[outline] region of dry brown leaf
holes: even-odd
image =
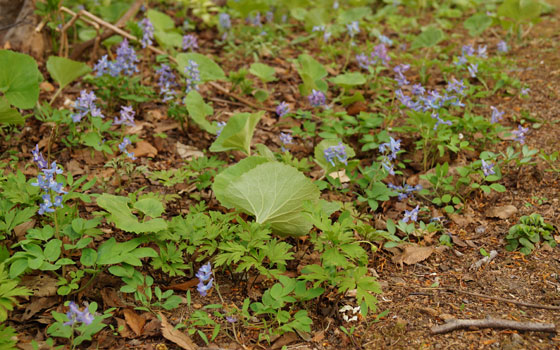
[[[103,302],[105,306],[114,307],[122,307],[126,306],[121,300],[116,291],[112,288],[106,288],[101,288],[100,292]]]
[[[34,227],[36,221],[34,219],[27,222],[22,223],[14,227],[14,229],[13,229],[16,236],[17,237],[21,239],[23,239],[23,238],[27,231],[28,230]]]
[[[43,91],[50,92],[54,91],[55,88],[54,87],[51,83],[47,82],[41,82],[39,85],[40,89]]]
[[[298,340],[299,338],[297,334],[293,332],[289,332],[285,333],[272,344],[271,349],[279,349],[286,345],[287,345],[294,342]]]
[[[27,305],[21,318],[21,321],[27,321],[38,312],[42,310],[46,309],[54,305],[59,301],[57,295],[52,297],[33,297],[31,302]]]
[[[77,160],[73,159],[66,163],[65,169],[70,173],[73,175],[81,175],[85,173],[80,164]]]
[[[341,183],[345,183],[350,182],[350,178],[346,175],[345,169],[344,169],[340,171],[333,172],[329,174],[328,175],[334,179],[339,179]]]
[[[434,247],[425,247],[413,245],[407,245],[404,249],[401,254],[395,255],[392,259],[394,263],[411,265],[425,260],[431,256],[434,251]]]
[[[165,316],[161,313],[159,313],[161,320],[161,329],[163,337],[176,344],[183,349],[188,350],[194,350],[198,349],[198,345],[194,344],[190,337],[186,334],[174,328],[167,320]]]
[[[124,338],[133,338],[135,337],[132,333],[127,323],[124,319],[118,317],[114,317],[117,321],[118,328],[119,330],[119,334]]]
[[[124,309],[123,312],[126,321],[128,325],[134,332],[137,336],[143,335],[142,334],[143,327],[146,322],[146,320],[142,316],[137,314],[137,313],[130,309]]]
[[[56,295],[57,289],[58,289],[57,284],[58,280],[45,274],[40,275],[24,276],[21,281],[20,284],[32,290],[34,293],[33,295],[37,297],[48,297]]]
[[[152,157],[156,156],[158,152],[156,148],[146,141],[140,141],[134,146],[137,146],[133,149],[132,153],[133,152],[135,157]]]
[[[198,148],[180,143],[181,142],[176,142],[176,146],[177,152],[182,159],[190,160],[204,156],[204,153],[199,150]]]
[[[515,206],[511,205],[505,205],[507,206],[496,207],[490,208],[490,209],[486,211],[486,216],[495,218],[506,219],[510,217],[515,214],[518,210]]]
[[[199,279],[195,278],[188,281],[180,283],[173,284],[168,287],[167,286],[163,286],[164,291],[165,290],[169,289],[182,291],[186,291],[195,286],[199,283]]]

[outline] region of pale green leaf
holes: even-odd
[[[6,98],[2,97],[0,100],[0,124],[23,124],[24,120],[23,116],[22,116],[17,109],[11,108]]]
[[[50,56],[48,59],[46,66],[52,78],[59,84],[59,88],[62,89],[66,86],[71,82],[88,73],[92,70],[87,64],[62,57]]]
[[[433,26],[430,26],[415,38],[411,45],[411,49],[425,48],[432,47],[436,45],[444,39],[444,34],[441,29],[437,28]]]
[[[478,13],[466,19],[463,25],[468,31],[470,35],[476,37],[483,33],[492,23],[492,18],[484,13]]]
[[[249,72],[254,75],[256,76],[264,82],[266,83],[271,82],[276,80],[275,76],[275,72],[276,73],[274,68],[262,63],[256,62],[251,65]]]
[[[210,147],[209,151],[216,152],[220,152],[230,150],[239,150],[244,152],[245,154],[250,155],[250,146],[254,131],[257,124],[264,114],[264,111],[254,113],[240,113],[236,114],[231,117],[218,137]]]
[[[170,30],[174,28],[174,23],[173,19],[169,16],[161,12],[156,10],[151,9],[147,11],[146,15],[154,27],[154,29],[162,31],[166,31]]]
[[[224,72],[218,64],[217,64],[211,59],[201,54],[195,53],[179,53],[176,57],[178,64],[178,69],[180,73],[184,75],[184,70],[190,60],[196,62],[199,66],[201,81],[204,82],[218,80],[225,80],[226,76]]]
[[[210,105],[206,104],[204,100],[198,91],[194,90],[189,93],[185,99],[185,104],[190,117],[196,124],[204,130],[212,134],[216,134],[216,126],[210,123],[206,118],[209,115],[213,114],[213,109]]]
[[[134,203],[133,207],[139,210],[146,215],[152,218],[160,217],[164,211],[164,207],[162,203],[158,200],[154,198],[143,198]]]
[[[104,193],[97,198],[97,205],[109,212],[108,220],[114,223],[116,227],[124,231],[136,233],[158,232],[167,228],[167,224],[164,219],[159,218],[148,220],[150,221],[139,222],[138,218],[132,213],[128,204],[130,200],[126,197],[117,196]]]
[[[286,164],[275,162],[267,162],[257,166],[241,175],[240,177],[229,183],[224,192],[219,195],[225,197],[228,203],[233,203],[235,207],[247,213],[255,216],[256,223],[269,223],[273,231],[282,235],[291,235],[295,236],[304,235],[308,233],[312,225],[303,214],[303,202],[308,201],[318,202],[320,192],[310,179],[296,169]]]
[[[366,83],[366,79],[364,75],[358,72],[350,72],[352,73],[348,73],[342,74],[330,79],[330,81],[334,84],[345,87],[362,85]]]
[[[8,50],[0,50],[0,93],[3,93],[10,104],[18,108],[29,109],[34,107],[39,97],[39,82],[41,75],[38,69],[36,61],[29,55],[18,53]]]

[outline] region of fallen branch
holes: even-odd
[[[536,304],[519,301],[493,296],[491,296],[474,292],[465,291],[460,289],[450,288],[423,288],[421,289],[437,290],[441,290],[443,291],[460,293],[477,297],[489,299],[521,306],[533,308],[552,310],[560,310],[560,306]]]
[[[445,324],[432,327],[430,332],[433,334],[444,334],[459,329],[474,327],[480,328],[511,329],[521,331],[530,331],[556,333],[556,328],[554,324],[547,323],[525,322],[521,322],[501,319],[489,318],[472,320],[464,319],[453,319],[447,320]]]

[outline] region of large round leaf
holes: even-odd
[[[320,191],[312,181],[296,169],[286,164],[275,162],[267,162],[256,166],[231,182],[225,189],[219,188],[220,197],[226,198],[226,203],[231,204],[242,211],[255,216],[256,222],[270,224],[273,231],[279,234],[297,236],[307,234],[312,226],[302,213],[304,201],[311,201],[315,202],[319,200]]]
[[[34,107],[39,97],[39,80],[41,76],[35,61],[31,56],[7,50],[0,50],[0,92],[3,93],[10,104],[18,108],[29,109]]]

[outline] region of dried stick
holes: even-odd
[[[483,298],[504,302],[527,307],[543,309],[554,310],[560,310],[560,306],[546,305],[540,304],[536,304],[513,300],[514,299],[508,299],[499,297],[491,296],[473,292],[466,291],[458,289],[452,288],[438,288],[438,289],[450,292],[455,292],[473,296]],[[428,289],[434,289],[433,287]]]
[[[465,319],[453,319],[447,320],[445,324],[432,327],[430,332],[433,334],[444,334],[459,329],[474,327],[481,328],[510,329],[521,331],[527,331],[546,332],[555,333],[556,329],[554,324],[547,323],[525,322],[521,322],[502,319],[497,319],[489,317],[485,319],[477,319],[473,320]]]

